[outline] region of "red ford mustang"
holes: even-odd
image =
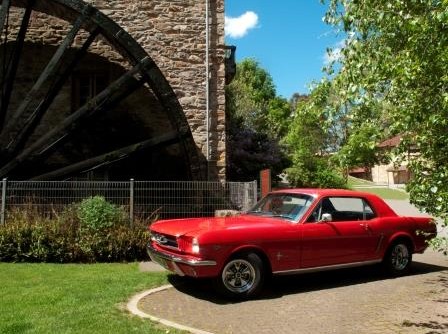
[[[223,217],[164,220],[153,223],[150,227],[151,239],[148,245],[148,252],[152,260],[178,275],[196,277],[212,277],[220,291],[232,297],[245,298],[254,296],[259,292],[268,274],[291,274],[372,264],[382,262],[387,270],[394,275],[407,273],[414,253],[421,253],[426,249],[428,240],[436,235],[436,227],[430,217],[400,217],[381,199],[374,195],[355,191],[328,189],[289,189],[270,193],[247,212],[235,217]]]

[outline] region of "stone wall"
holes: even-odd
[[[157,64],[167,79],[178,97],[187,118],[199,151],[205,156],[207,155],[206,100],[206,68],[205,64],[206,44],[205,19],[206,1],[184,0],[146,0],[91,0],[87,1],[111,18],[135,38]],[[210,180],[225,180],[225,96],[224,92],[225,78],[224,55],[224,0],[209,0],[210,46],[210,79],[209,110],[210,120],[208,176]],[[69,27],[66,22],[40,13],[33,13],[31,24],[26,37],[27,42],[57,45],[67,33]],[[102,40],[97,40],[89,49],[89,51],[127,67],[121,56]]]
[[[99,0],[90,2],[101,10],[128,31],[145,49],[157,63],[175,91],[185,112],[197,144],[202,153],[206,155],[207,130],[206,125],[206,103],[205,52],[206,48],[205,15],[206,2],[194,0],[154,1],[143,1],[133,0],[124,2],[120,0],[112,1]],[[224,0],[211,0],[209,4],[210,40],[210,135],[209,139],[211,160],[209,165],[210,169],[209,175],[211,179],[225,178],[225,102],[224,91],[225,79],[224,56]]]

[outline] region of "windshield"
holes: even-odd
[[[272,193],[265,197],[260,201],[250,210],[246,213],[267,216],[284,218],[289,220],[298,221],[303,215],[314,199],[312,196],[301,194]]]

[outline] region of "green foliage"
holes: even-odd
[[[235,181],[252,181],[258,178],[260,171],[267,168],[271,169],[272,174],[274,177],[282,172],[289,162],[282,146],[275,140],[269,137],[264,133],[260,133],[240,126],[237,131],[233,131],[228,134],[228,139],[229,147],[227,167],[227,179]]]
[[[302,187],[341,188],[346,188],[346,181],[337,173],[334,167],[330,163],[330,156],[329,143],[332,139],[328,127],[328,111],[325,107],[328,100],[328,85],[324,84],[316,86],[309,97],[298,102],[294,118],[290,126],[285,142],[291,155],[292,165],[287,171],[288,179],[293,186]]]
[[[357,128],[353,129],[353,131],[346,142],[333,158],[334,161],[341,167],[345,169],[361,166],[368,168],[373,167],[377,162],[378,164],[380,154],[377,146],[380,136],[381,130],[374,124],[366,121]]]
[[[287,169],[288,180],[293,186],[298,187],[325,188],[336,188],[340,189],[347,188],[346,180],[333,170],[331,168],[328,164],[325,159],[320,158],[316,158],[310,163],[296,163],[291,167]]]
[[[448,256],[448,238],[447,238],[437,237],[439,238],[434,238],[429,241],[429,243],[430,247],[431,247],[437,251],[442,253],[447,256]]]
[[[245,59],[237,65],[237,69],[236,74],[232,82],[226,88],[227,93],[226,100],[226,110],[228,114],[236,118],[242,119],[244,126],[255,131],[262,131],[266,130],[266,119],[270,101],[276,98],[275,87],[271,76],[267,71],[260,67],[259,63],[253,59]]]
[[[99,230],[112,227],[112,226],[123,223],[125,219],[125,213],[122,209],[111,203],[101,196],[94,196],[83,200],[79,205],[77,210],[79,219],[82,227],[86,227],[93,230]]]
[[[274,138],[281,138],[286,135],[288,130],[291,111],[290,106],[287,100],[281,97],[277,97],[269,101],[267,117],[267,125],[266,123],[267,133],[270,134]]]
[[[271,77],[254,59],[246,59],[237,64],[237,72],[233,81],[226,88],[227,146],[227,179],[233,181],[250,181],[258,178],[260,170],[267,168],[271,169],[274,179],[289,163],[284,148],[280,143],[280,139],[287,133],[290,111],[289,103],[283,98],[276,96],[275,88]]]
[[[106,227],[103,223],[100,230],[96,225],[91,227],[80,220],[78,216],[79,206],[75,205],[68,207],[62,214],[55,218],[51,219],[41,215],[37,212],[23,209],[8,212],[8,222],[0,227],[0,261],[9,262],[52,262],[57,263],[80,262],[102,262],[131,261],[147,259],[145,247],[149,237],[146,223],[136,221],[132,224],[110,224]]]
[[[353,106],[350,110],[350,117],[356,125],[370,121],[392,134],[401,134],[404,139],[400,148],[403,156],[411,146],[418,149],[419,154],[411,156],[410,167],[415,177],[408,187],[411,202],[432,215],[443,219],[444,224],[448,226],[448,158],[448,32],[448,1],[418,0],[413,1],[393,0],[366,1],[330,0],[326,21],[346,34],[345,45],[341,52],[342,58],[329,68],[329,73],[336,73],[333,78],[333,85],[341,99],[341,104]]]
[[[326,188],[335,188],[342,189],[347,188],[347,182],[340,174],[335,172],[331,167],[325,166],[325,168],[321,168],[317,170],[314,179],[316,183],[311,186],[315,187]]]

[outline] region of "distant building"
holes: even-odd
[[[375,165],[372,169],[372,181],[376,183],[385,184],[393,187],[396,186],[401,186],[409,182],[412,176],[411,172],[408,168],[409,156],[411,154],[415,154],[415,149],[410,149],[406,158],[397,165],[392,161],[387,164],[381,164]],[[397,135],[382,142],[378,144],[378,148],[386,152],[390,152],[400,144],[402,139],[401,135]]]
[[[371,181],[371,179],[372,177],[370,172],[364,167],[357,167],[349,170],[349,175],[354,177]]]

